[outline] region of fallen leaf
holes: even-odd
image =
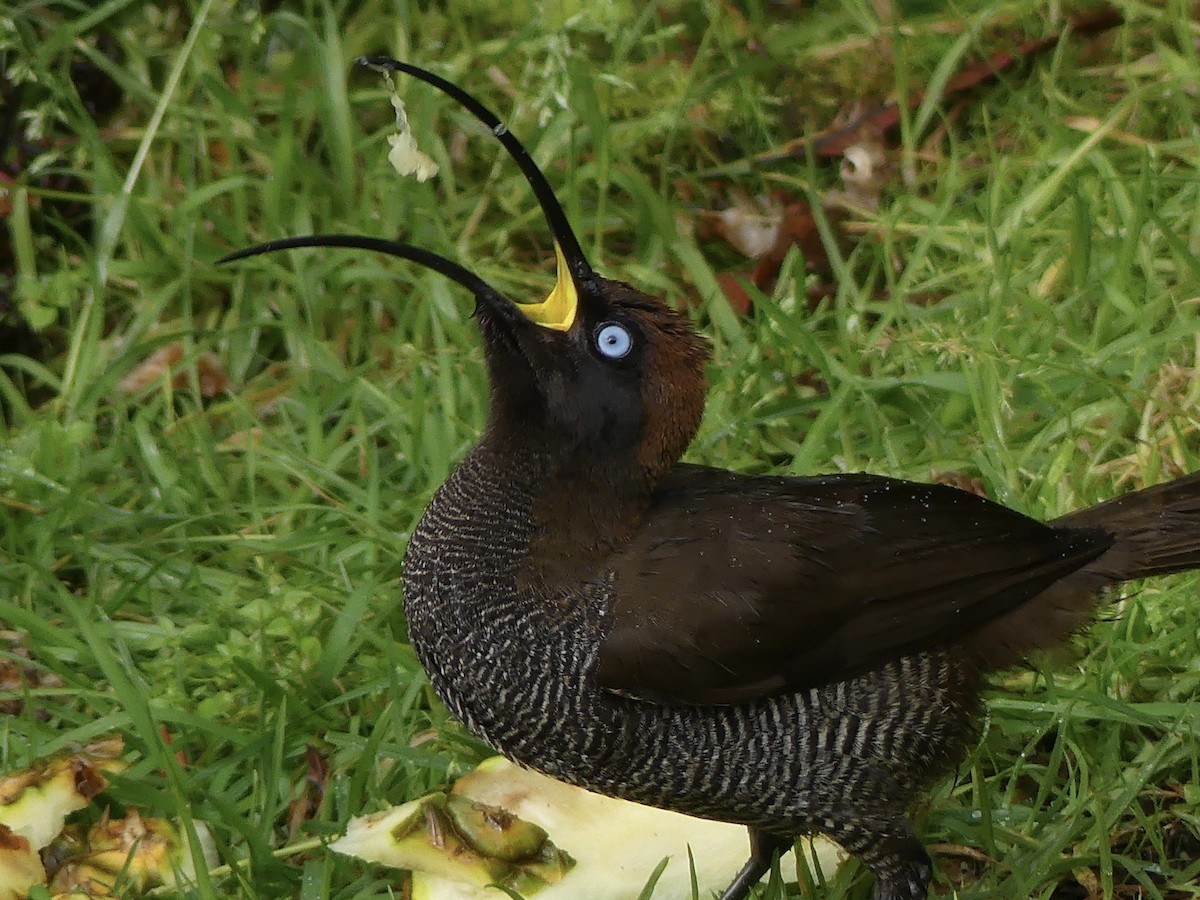
[[[939,484],[948,485],[984,498],[988,497],[985,485],[980,478],[954,472],[942,472],[933,474],[933,481]]]
[[[755,272],[755,284],[765,291],[770,289],[789,250],[794,246],[800,249],[804,257],[806,268],[809,272],[826,275],[831,272],[830,261],[819,231],[812,207],[802,199],[788,203],[784,208],[776,241]],[[840,215],[831,210],[826,210],[826,216],[831,228],[840,231]]]
[[[9,630],[0,630],[0,646],[5,650],[5,657],[0,659],[0,692],[14,695],[12,699],[0,699],[0,714],[19,715],[24,707],[23,695],[45,687],[61,687],[63,683],[61,678],[34,665],[24,632]]]
[[[733,311],[739,315],[745,316],[751,311],[753,304],[746,285],[754,282],[750,272],[723,272],[716,275],[716,282]]]
[[[1100,880],[1096,872],[1087,868],[1081,867],[1076,869],[1072,873],[1077,884],[1085,890],[1087,894],[1087,900],[1100,900],[1104,895]]]
[[[1106,5],[1073,20],[1067,26],[1044,37],[1025,40],[1009,50],[1002,51],[967,65],[948,80],[940,98],[942,102],[998,79],[1001,74],[1054,48],[1068,35],[1077,37],[1098,34],[1121,25],[1124,21],[1123,14],[1115,7]],[[881,138],[897,127],[901,120],[901,105],[894,101],[872,107],[845,124],[835,125],[816,134],[798,137],[777,148],[755,155],[751,161],[760,167],[812,156],[819,158],[836,159],[843,157],[847,149],[867,137]],[[925,101],[924,91],[915,91],[907,97],[907,109],[915,110]]]
[[[822,275],[830,274],[831,266],[813,211],[807,202],[783,195],[769,199],[761,198],[751,201],[743,197],[735,197],[733,205],[723,210],[702,212],[697,223],[696,235],[699,240],[722,240],[756,262],[751,272],[733,271],[718,273],[717,283],[733,309],[740,314],[749,314],[753,305],[745,284],[750,283],[766,294],[773,290],[784,260],[794,246],[802,251],[807,271]],[[827,219],[833,229],[839,229],[842,216],[838,210],[826,210]]]
[[[191,382],[187,368],[178,368],[184,360],[185,349],[182,341],[174,341],[158,350],[128,373],[117,385],[117,390],[126,395],[138,395],[167,379],[174,390],[185,390]],[[206,352],[195,358],[195,372],[201,395],[207,399],[231,390],[231,381],[216,356]]]
[[[306,750],[306,764],[307,770],[303,794],[289,803],[288,824],[290,839],[295,840],[305,822],[314,818],[319,810],[327,787],[330,771],[328,762],[317,747],[309,743]]]
[[[782,204],[777,201],[761,197],[752,201],[744,196],[738,195],[733,198],[732,204],[725,209],[702,212],[698,232],[701,239],[720,238],[746,257],[757,259],[769,252],[776,243],[784,212]]]
[[[839,169],[844,185],[842,190],[828,192],[822,199],[825,204],[871,211],[877,210],[883,189],[894,180],[894,171],[891,156],[878,136],[864,138],[846,149]]]
[[[1036,297],[1045,298],[1052,294],[1059,281],[1067,262],[1064,257],[1059,257],[1048,266],[1040,278],[1033,292]]]
[[[1068,127],[1086,134],[1091,134],[1104,128],[1104,123],[1099,118],[1090,116],[1069,116],[1064,120]],[[1157,143],[1127,131],[1109,128],[1104,137],[1127,145],[1139,147],[1155,147]]]

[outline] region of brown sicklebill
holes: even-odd
[[[549,184],[525,149],[492,112],[456,85],[411,64],[375,57],[364,64],[413,76],[443,91],[491,128],[528,180],[555,237],[557,284],[542,302],[514,302],[454,261],[406,244],[364,237],[323,235],[281,240],[232,254],[227,260],[293,247],[338,246],[382,251],[432,268],[473,292],[492,391],[484,435],[433,498],[409,542],[403,566],[411,641],[441,699],[468,728],[513,760],[589,790],[749,827],[751,857],[722,898],[742,899],[796,835],[822,831],[861,859],[876,876],[876,900],[916,900],[927,895],[932,865],[907,816],[920,792],[959,763],[982,723],[980,691],[987,674],[1019,664],[1031,652],[1065,640],[1089,621],[1106,588],[1124,581],[1200,567],[1200,475],[1191,475],[1043,523],[959,489],[862,474],[785,477],[754,476],[679,462],[702,420],[708,350],[685,316],[631,285],[605,278],[590,267]]]

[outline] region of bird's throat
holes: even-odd
[[[486,480],[508,496],[505,505],[509,513],[524,519],[520,531],[528,536],[516,574],[518,586],[535,588],[549,595],[591,579],[615,550],[626,543],[640,525],[650,504],[653,485],[649,477],[632,462],[616,470],[611,462],[606,465],[584,456],[565,455],[527,446],[521,454],[499,453],[485,441],[472,455],[471,465],[476,479],[486,470]],[[491,515],[485,509],[479,509],[479,516]]]

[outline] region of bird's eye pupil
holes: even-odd
[[[626,356],[632,348],[632,337],[629,331],[623,325],[613,322],[608,322],[599,326],[595,333],[595,339],[596,347],[603,356],[610,359],[620,359]]]

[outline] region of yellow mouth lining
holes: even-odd
[[[543,327],[561,331],[568,331],[574,322],[578,305],[578,298],[575,286],[562,251],[556,241],[555,248],[557,264],[557,276],[555,286],[544,301],[530,304],[520,303],[515,304],[529,320]]]

